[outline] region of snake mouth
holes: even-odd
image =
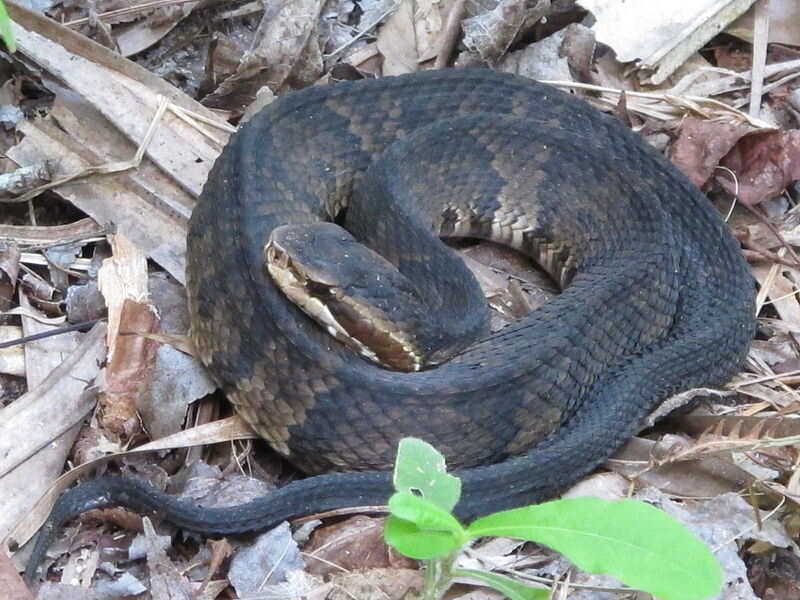
[[[333,337],[365,358],[385,368],[403,371],[420,371],[425,364],[423,355],[410,338],[376,306],[348,291],[347,281],[337,281],[338,273],[317,268],[307,254],[308,245],[299,243],[296,230],[289,233],[275,231],[264,248],[264,260],[266,268],[273,281],[288,299]]]

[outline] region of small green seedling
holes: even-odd
[[[0,39],[2,39],[6,46],[9,52],[14,53],[16,50],[16,44],[12,29],[11,22],[4,3],[0,0]]]
[[[531,586],[499,574],[455,568],[455,560],[461,548],[472,539],[487,536],[501,536],[527,540],[548,546],[561,553],[582,569],[591,573],[612,575],[627,585],[666,600],[701,600],[715,597],[721,592],[722,580],[719,563],[704,543],[665,513],[644,502],[632,500],[606,501],[594,498],[563,499],[491,514],[464,527],[451,513],[461,494],[460,480],[446,472],[444,457],[428,444],[413,437],[400,441],[394,474],[395,493],[389,500],[390,515],[385,528],[385,541],[405,556],[426,561],[424,600],[439,600],[450,586],[454,577],[469,577],[499,591],[512,600],[544,600],[550,597],[548,590]]]

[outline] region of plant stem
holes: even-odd
[[[452,572],[457,553],[453,553],[442,558],[434,559],[425,561],[425,588],[423,594],[423,600],[440,600],[451,585],[452,581]]]

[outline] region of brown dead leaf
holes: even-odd
[[[148,566],[150,570],[151,584],[150,590],[153,597],[165,600],[194,600],[194,593],[186,577],[180,573],[174,564],[167,555],[163,547],[159,542],[158,537],[149,518],[145,517],[143,521]]]
[[[14,242],[22,246],[28,246],[45,247],[103,236],[106,231],[90,218],[85,218],[65,225],[41,226],[17,226],[0,224],[0,242]]]
[[[148,384],[155,361],[155,355],[158,344],[152,340],[134,334],[138,332],[152,332],[158,329],[159,320],[153,306],[146,300],[148,296],[148,283],[146,259],[136,246],[118,233],[109,237],[114,254],[111,259],[105,259],[98,275],[98,283],[108,305],[109,341],[109,361],[106,379],[106,394],[101,400],[104,428],[128,439],[139,427],[137,405],[141,394]]]
[[[459,249],[463,260],[475,276],[491,308],[491,331],[498,331],[510,321],[528,314],[554,297],[558,290],[554,283],[528,259],[517,253],[499,245],[488,242],[481,242],[477,244],[464,246],[457,243],[452,245]]]
[[[4,552],[0,551],[0,590],[2,590],[3,600],[33,600],[33,596],[25,585],[11,561]]]
[[[768,550],[761,552],[753,552],[753,548],[748,549],[754,554],[748,562],[748,574],[756,594],[761,598],[784,599],[793,599],[800,598],[800,559],[792,549],[774,548],[770,545]]]
[[[117,335],[115,343],[115,350],[109,361],[106,378],[106,393],[102,398],[102,423],[104,428],[117,435],[128,438],[139,430],[139,424],[137,407],[141,395],[148,385],[155,362],[155,355],[158,347],[157,343],[143,336],[135,335],[138,331],[152,331],[158,328],[158,319],[151,305],[136,302],[125,298],[119,318],[121,331],[125,331],[134,335]]]
[[[207,573],[202,584],[201,589],[205,589],[211,581],[211,579],[221,566],[223,562],[233,554],[234,549],[226,538],[219,540],[209,540],[207,544],[210,550],[210,558]]]
[[[65,435],[77,425],[94,405],[92,397],[84,394],[87,383],[94,379],[105,356],[105,326],[101,323],[82,339],[81,344],[35,388],[0,411],[0,453],[4,458],[0,465],[0,505],[4,506],[0,518],[0,538],[4,538],[23,517],[40,518],[50,510],[36,511],[32,508],[51,481],[62,470],[65,458],[74,440],[73,434]]]
[[[777,332],[767,340],[752,340],[749,354],[765,364],[775,368],[776,372],[783,372],[800,369],[800,365],[797,365],[792,368],[786,368],[776,367],[776,365],[784,365],[797,358],[795,341],[787,335],[781,332]]]
[[[656,462],[675,450],[675,443],[689,448],[691,443],[676,436],[670,436],[663,441],[656,442],[642,438],[634,438],[607,462],[606,466],[614,471],[634,479],[640,486],[652,486],[668,494],[689,497],[712,497],[729,492],[736,492],[753,484],[755,480],[753,476],[731,462],[719,457],[709,456],[693,461],[669,463],[655,466]]]
[[[778,416],[771,417],[759,416],[715,416],[702,415],[688,415],[680,418],[682,428],[689,432],[697,435],[712,428],[721,435],[729,435],[735,429],[739,431],[749,432],[758,426],[763,431],[768,431],[771,438],[800,436],[800,419]]]
[[[767,297],[772,300],[771,305],[775,309],[782,320],[796,332],[800,331],[800,303],[795,293],[796,283],[787,275],[787,270],[777,264],[773,266],[762,264],[752,266],[752,273],[761,286],[757,300],[761,306]]]
[[[126,57],[135,55],[154,45],[173,29],[198,6],[199,2],[186,2],[161,9],[133,22],[120,25],[113,28],[113,36],[121,55]]]
[[[501,61],[499,65],[500,70],[525,76],[530,78],[543,80],[574,81],[573,72],[577,75],[583,74],[584,79],[588,76],[594,49],[594,35],[590,29],[578,24],[574,24],[539,41],[507,55]]]
[[[421,572],[417,570],[403,569],[374,569],[364,572],[335,574],[330,578],[334,588],[328,596],[328,600],[351,600],[355,598],[362,600],[399,600],[415,598],[422,589],[423,582]]]
[[[40,588],[36,596],[37,600],[107,600],[108,596],[101,593],[90,590],[78,585],[70,585],[58,583],[44,582]]]
[[[73,352],[80,342],[83,336],[77,332],[67,332],[58,336],[27,342],[24,347],[25,355],[25,374],[29,390],[38,386],[57,368],[62,364],[64,356]],[[18,309],[23,316],[22,325],[22,332],[25,337],[49,332],[57,328],[64,321],[58,320],[54,323],[48,320],[45,314],[32,305],[27,293],[23,293],[18,296],[20,305]]]
[[[714,60],[716,65],[721,68],[733,71],[749,71],[752,67],[752,52],[748,49],[736,46],[722,45],[714,48]]]
[[[539,0],[535,2],[529,2],[525,0],[500,0],[495,7],[490,10],[485,10],[476,2],[479,12],[463,22],[464,37],[463,42],[470,52],[477,54],[482,60],[492,63],[501,58],[519,35],[551,12],[551,0]]]
[[[285,522],[260,535],[251,543],[243,545],[237,552],[231,561],[228,578],[240,597],[247,597],[258,594],[265,586],[278,584],[286,581],[290,572],[303,569],[305,565],[296,543],[292,538],[289,524]]]
[[[189,327],[189,320],[185,288],[163,274],[155,273],[149,276],[151,302],[158,312],[160,320],[160,333],[154,334],[138,331],[136,335],[147,338],[157,343],[155,365],[137,402],[137,410],[148,433],[154,439],[159,439],[179,431],[185,422],[188,408],[192,402],[213,392],[216,387],[206,370],[194,356],[191,341],[185,333]]]
[[[749,212],[747,218],[737,229],[737,236],[741,235],[746,240],[747,244],[766,249],[773,249],[783,245],[784,241],[795,246],[800,245],[800,211],[789,211],[774,224],[781,238],[780,240],[768,225],[761,221],[757,221]]]
[[[377,47],[384,58],[383,75],[396,75],[418,71],[421,64],[436,57],[441,45],[447,15],[455,3],[454,0],[435,1],[431,0],[400,0],[396,9],[379,31],[377,38]]]
[[[375,42],[373,42],[353,51],[341,65],[354,67],[360,76],[367,75],[379,76],[382,71],[382,57]],[[331,77],[336,73],[336,67],[333,67],[330,72]],[[352,70],[350,72],[352,76]]]
[[[359,515],[338,523],[315,530],[309,542],[304,548],[304,556],[308,566],[307,571],[314,575],[325,576],[332,573],[361,569],[380,568],[414,568],[417,562],[398,554],[386,545],[383,538],[385,519]]]
[[[669,156],[672,162],[677,166],[699,187],[703,187],[712,175],[720,162],[743,136],[753,129],[745,124],[730,121],[716,120],[710,120],[689,116],[682,121],[678,137],[670,148]],[[720,180],[731,179],[726,175],[722,175]]]
[[[315,80],[321,75],[322,67],[319,45],[316,33],[318,20],[322,6],[322,0],[298,0],[291,2],[283,2],[265,11],[250,51],[243,57],[234,75],[222,82],[217,89],[202,101],[205,106],[226,109],[240,115],[254,99],[259,89],[265,85],[277,94],[285,90],[289,80],[297,70],[311,68],[315,74],[310,79],[308,73],[300,74],[299,78],[304,81]],[[309,61],[309,57],[317,57],[315,61]],[[308,48],[316,45],[316,50]]]
[[[18,245],[12,241],[7,243],[0,243],[0,314],[11,307],[11,299],[15,289],[16,285],[21,253]]]
[[[221,32],[216,32],[210,42],[204,70],[203,81],[198,92],[201,97],[213,92],[219,83],[234,75],[239,65],[240,59],[246,50],[236,38],[230,37]]]
[[[117,230],[127,236],[141,247],[148,249],[148,253],[177,279],[183,282],[185,271],[185,232],[189,209],[176,210],[167,203],[157,202],[168,197],[174,202],[184,197],[191,203],[191,197],[173,183],[163,189],[155,189],[163,174],[156,175],[143,171],[137,170],[136,174],[107,177],[72,183],[59,187],[58,193],[101,223],[113,223]],[[95,156],[84,158],[86,146],[83,141],[66,135],[51,123],[40,121],[35,123],[23,123],[19,129],[25,133],[25,139],[9,151],[9,155],[20,164],[35,162],[44,157],[60,156],[58,175],[80,172],[89,165],[101,161]],[[100,133],[108,130],[103,120],[82,119],[77,122],[77,128],[93,132],[87,141],[90,147],[98,150]],[[151,184],[147,186],[138,186],[139,178],[148,179]],[[108,197],[116,198],[114,204],[107,201]]]
[[[768,42],[796,46],[800,43],[800,5],[794,0],[772,0],[765,5],[768,7],[770,20]],[[728,26],[724,33],[739,37],[751,43],[754,35],[754,15],[755,11],[751,8],[748,12]]]
[[[743,137],[723,160],[722,164],[735,172],[737,182],[732,182],[729,176],[717,178],[721,185],[731,193],[737,193],[740,200],[752,206],[778,195],[792,182],[800,178],[800,130],[790,130],[755,134]]]
[[[16,377],[24,377],[25,373],[25,362],[24,345],[17,344],[4,348],[0,348],[0,374],[9,375]],[[11,342],[23,337],[22,328],[17,326],[3,325],[0,328],[0,344],[7,342]],[[0,380],[0,397],[2,397],[2,380]]]

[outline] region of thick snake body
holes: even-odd
[[[216,162],[191,221],[188,243],[188,282],[193,340],[201,357],[242,416],[279,452],[310,474],[343,471],[309,477],[243,506],[207,510],[156,492],[146,485],[119,478],[100,478],[67,493],[56,508],[48,528],[88,508],[113,503],[154,510],[183,527],[199,532],[232,533],[268,527],[282,520],[334,508],[384,504],[391,492],[389,469],[400,437],[422,436],[444,453],[463,480],[463,496],[455,512],[464,519],[549,498],[594,468],[641,428],[646,416],[668,396],[695,386],[723,384],[740,366],[754,332],[754,286],[738,246],[708,200],[667,161],[621,124],[581,101],[548,86],[486,70],[451,70],[309,88],[280,98],[239,129]],[[416,202],[429,230],[444,236],[489,237],[533,255],[566,287],[556,299],[497,333],[471,345],[440,366],[415,372],[390,371],[359,357],[307,317],[276,288],[263,266],[264,244],[278,225],[354,218],[357,237],[380,238],[393,222],[381,200],[392,194]],[[439,242],[421,234],[388,243],[389,260],[400,267],[442,278],[446,283],[430,295],[434,311],[458,310],[465,285],[436,262]],[[414,137],[421,145],[391,146]],[[465,322],[456,337],[476,326]],[[358,196],[363,201],[341,212]]]

